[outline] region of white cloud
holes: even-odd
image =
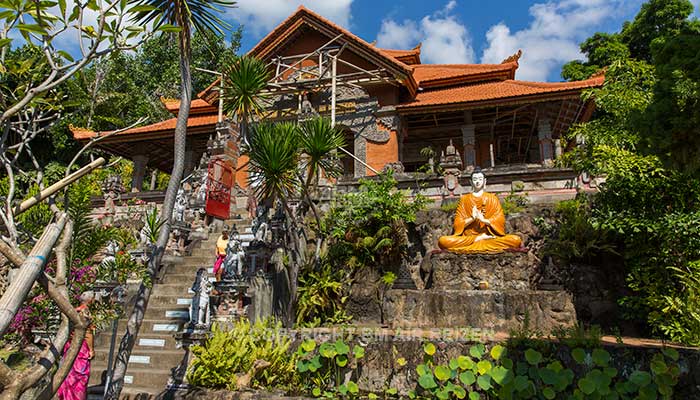
[[[529,11],[533,19],[527,28],[514,32],[503,22],[492,26],[486,34],[487,45],[482,54],[481,63],[497,63],[521,49],[523,53],[517,75],[518,79],[542,81],[563,64],[573,59],[584,59],[579,48],[579,43],[598,29],[603,23],[620,15],[624,0],[563,0],[556,2],[538,3],[533,5]]]
[[[351,5],[353,0],[241,0],[237,0],[237,7],[226,12],[231,18],[244,25],[247,31],[251,31],[256,35],[262,35],[266,34],[291,14],[301,5],[303,5],[326,18],[344,27],[348,28],[351,17]]]
[[[458,3],[454,0],[450,0],[444,8],[422,18],[419,23],[412,20],[405,20],[400,23],[388,18],[384,20],[377,38],[377,46],[387,48],[408,49],[415,46],[418,42],[422,42],[421,53],[422,60],[427,63],[472,63],[475,59],[474,52],[468,30],[453,13]]]

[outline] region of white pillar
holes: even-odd
[[[332,72],[331,70],[332,75],[331,80],[332,78],[331,87],[331,123],[334,128],[336,121],[336,83],[337,61],[337,55],[331,57],[332,61]]]
[[[131,188],[131,192],[137,192],[141,191],[146,170],[147,164],[149,159],[147,155],[136,155],[132,157],[133,165],[133,170]]]
[[[553,163],[553,156],[554,158],[552,139],[551,124],[548,119],[540,119],[538,125],[538,136],[540,151],[540,160],[543,165],[547,166],[551,166]]]

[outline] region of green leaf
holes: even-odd
[[[448,363],[450,369],[455,371],[459,369],[459,363],[457,359],[453,358],[454,359],[450,359],[449,364]]]
[[[296,364],[297,371],[301,373],[305,372],[308,370],[308,366],[307,362],[302,360],[298,360]]]
[[[469,395],[469,400],[480,400],[481,397],[479,393],[475,392],[470,392]]]
[[[429,390],[434,388],[438,386],[435,381],[432,374],[425,374],[420,376],[418,382],[420,386],[424,389]]]
[[[482,375],[486,374],[491,371],[492,367],[492,365],[490,361],[486,360],[483,360],[477,363],[477,370],[480,375]]]
[[[459,378],[460,382],[466,386],[470,386],[476,382],[476,377],[472,371],[465,371],[459,375]]]
[[[519,375],[515,377],[514,382],[514,388],[519,392],[521,392],[525,390],[529,387],[530,382],[527,377],[526,377],[522,375]]]
[[[471,346],[469,352],[472,357],[479,359],[484,355],[485,351],[485,347],[483,344],[479,343],[477,345]]]
[[[47,33],[45,29],[44,28],[37,24],[17,24],[16,27],[21,31],[29,33],[33,33],[41,35],[46,35]]]
[[[578,387],[583,393],[587,395],[591,395],[596,389],[596,385],[593,381],[586,378],[581,378],[578,383]]]
[[[355,345],[353,348],[353,354],[356,359],[360,359],[364,357],[365,353],[365,348],[358,345]]]
[[[342,384],[338,386],[338,393],[339,391],[342,395],[346,395],[348,391],[347,386],[344,384]]]
[[[469,370],[473,368],[474,367],[474,363],[472,359],[468,356],[460,355],[457,359],[459,366],[460,370]]]
[[[336,350],[335,345],[328,342],[325,342],[320,345],[319,349],[319,353],[322,357],[327,358],[331,358],[335,357],[337,353]]]
[[[321,389],[317,387],[314,387],[312,390],[312,395],[315,397],[320,397],[321,393]]]
[[[679,354],[677,350],[673,348],[669,348],[667,347],[662,349],[662,351],[665,356],[668,357],[674,361],[678,361],[679,357]]]
[[[648,372],[642,371],[634,371],[630,376],[629,381],[636,385],[638,387],[644,387],[648,385],[652,382],[652,377]]]
[[[573,349],[571,354],[573,359],[579,364],[585,364],[586,354],[584,350],[580,348],[575,348],[577,349]]]
[[[502,366],[496,366],[491,370],[490,374],[492,378],[497,384],[502,385],[505,381],[508,375],[508,369],[507,369]]]
[[[396,360],[397,364],[401,367],[405,366],[407,363],[406,359],[402,357],[401,357]]]
[[[137,5],[129,9],[129,12],[133,13],[142,12],[148,12],[153,11],[157,9],[155,6],[149,5]]]
[[[610,359],[610,354],[606,351],[605,350],[597,348],[593,350],[592,355],[592,359],[595,364],[601,367],[605,367],[607,366]]]
[[[0,48],[2,48],[6,46],[8,46],[12,43],[13,39],[7,38],[3,38],[5,39],[0,39]]]
[[[310,339],[307,339],[302,342],[301,347],[306,353],[313,351],[316,347],[316,343],[314,340]]]
[[[357,394],[359,391],[359,387],[356,382],[350,381],[347,384],[348,391],[353,394]]]
[[[547,387],[543,389],[542,393],[545,398],[549,400],[553,400],[556,396],[556,393],[551,387]]]
[[[430,342],[424,344],[424,353],[430,356],[434,355],[436,351],[436,348],[434,344]]]
[[[432,374],[432,372],[428,366],[424,364],[419,364],[418,366],[417,364],[416,371],[419,376],[420,376],[428,374]]]
[[[525,355],[526,361],[531,365],[537,366],[542,360],[542,354],[535,350],[530,348],[525,351]]]
[[[494,360],[499,360],[506,351],[506,349],[500,345],[497,345],[492,348],[490,352],[491,356]]]
[[[451,376],[452,371],[447,367],[440,365],[435,368],[435,377],[439,380],[443,382],[448,380]]]
[[[60,50],[56,52],[65,59],[70,62],[74,62],[74,58],[67,52],[62,50]]]
[[[346,343],[339,339],[335,343],[335,349],[337,353],[337,354],[346,355],[350,352],[350,348],[349,347]]]
[[[179,32],[183,29],[182,28],[174,25],[168,24],[164,24],[157,28],[158,31],[167,32]]]
[[[492,387],[491,382],[491,377],[488,375],[482,375],[477,378],[477,384],[482,390],[487,391]]]
[[[348,361],[347,355],[343,354],[341,354],[336,357],[336,364],[340,367],[344,367],[347,365]]]

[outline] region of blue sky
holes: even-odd
[[[582,58],[577,45],[585,38],[598,31],[618,31],[623,21],[634,18],[644,0],[453,0],[431,1],[407,0],[401,1],[369,0],[239,0],[238,8],[228,11],[230,19],[245,25],[242,50],[247,51],[263,36],[302,4],[350,30],[367,41],[377,40],[379,46],[393,48],[410,48],[422,41],[422,61],[428,63],[496,63],[522,48],[523,52],[517,79],[559,81],[561,65],[571,59]],[[692,0],[696,6],[696,15],[700,0]]]

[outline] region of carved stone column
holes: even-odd
[[[549,119],[540,119],[538,123],[538,136],[540,151],[540,159],[541,163],[545,166],[549,166],[553,165],[553,160],[554,156],[553,151],[552,135],[551,124]]]
[[[476,165],[476,151],[475,144],[476,146],[475,131],[475,124],[466,124],[461,127],[463,141],[464,155],[464,164],[465,170],[469,172],[469,171],[473,170]]]
[[[459,180],[460,175],[463,167],[462,160],[458,152],[450,139],[450,143],[441,155],[439,164],[443,171],[444,186],[442,191],[443,199],[458,198],[462,190]]]
[[[141,191],[148,161],[149,159],[147,155],[135,155],[132,159],[134,165],[133,170],[131,188],[131,192],[137,192]]]

